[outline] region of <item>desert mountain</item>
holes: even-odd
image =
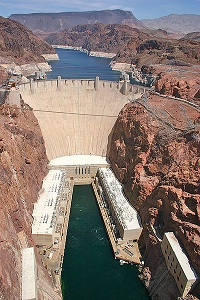
[[[184,39],[187,40],[193,40],[194,42],[197,41],[195,42],[200,42],[200,32],[193,32],[189,33],[182,38],[183,41]]]
[[[141,21],[145,27],[156,29],[162,29],[166,30],[170,32],[177,32],[187,34],[187,33],[200,31],[200,15],[190,14],[184,14],[180,15],[176,14],[172,14],[158,18],[152,19],[145,19],[141,20]]]
[[[114,10],[91,11],[81,12],[72,12],[50,13],[43,13],[21,14],[12,14],[9,18],[19,22],[27,27],[37,34],[42,34],[47,33],[58,32],[63,30],[69,28],[82,24],[94,24],[99,22],[105,24],[127,24],[132,27],[140,28],[144,28],[141,22],[133,16],[132,12],[128,11],[125,11],[118,9]]]
[[[10,63],[14,62],[18,64],[21,64],[33,62],[43,62],[44,58],[40,55],[44,54],[48,54],[55,53],[55,50],[47,43],[36,36],[28,29],[24,26],[17,22],[6,18],[0,17],[0,63]]]
[[[101,24],[97,24],[80,25],[61,32],[49,35],[46,39],[48,43],[56,45],[67,45],[77,47],[81,47],[90,51],[111,52],[116,54],[116,60],[119,62],[133,63],[140,67],[143,65],[158,64],[174,64],[182,62],[196,64],[194,65],[200,64],[200,44],[189,40],[180,41],[172,38],[163,30],[146,30],[148,29],[141,30],[124,25],[115,24],[109,25]]]

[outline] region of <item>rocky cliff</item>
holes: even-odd
[[[48,44],[36,36],[29,30],[26,27],[15,21],[0,17],[0,64],[7,64],[15,62],[17,64],[22,64],[34,62],[43,62],[45,61],[41,54],[52,54],[56,51]]]
[[[115,10],[89,11],[83,12],[73,12],[51,13],[45,13],[23,14],[14,14],[10,16],[10,19],[15,20],[19,22],[27,27],[37,34],[41,35],[46,33],[59,32],[65,29],[73,27],[78,25],[85,24],[94,24],[99,22],[106,24],[119,24],[128,23],[130,26],[138,28],[144,28],[143,24],[133,16],[132,12],[117,9]]]
[[[145,229],[140,241],[140,246],[146,263],[141,276],[149,290],[153,299],[177,299],[179,293],[172,276],[167,270],[161,251],[159,238],[161,238],[164,232],[171,231],[175,232],[186,251],[196,271],[200,274],[200,236],[199,223],[200,213],[199,209],[200,197],[199,182],[200,166],[199,162],[200,138],[199,134],[200,124],[200,115],[198,110],[184,103],[170,99],[164,99],[153,94],[142,99],[126,105],[120,114],[113,130],[109,158],[115,173],[124,186],[124,190],[130,201],[139,212]],[[197,288],[194,294],[199,291]]]
[[[42,181],[47,172],[47,160],[44,143],[38,123],[33,114],[29,106],[25,105],[22,100],[22,105],[21,109],[15,106],[10,106],[6,104],[0,106],[0,207],[0,255],[1,259],[0,268],[0,299],[10,300],[15,299],[21,299],[21,274],[22,270],[21,259],[21,248],[35,246],[31,236],[31,231],[33,204],[37,199],[39,190],[41,189]],[[51,279],[42,264],[39,256],[37,254],[38,270],[38,279],[39,299],[61,299],[60,295],[55,294],[53,290]]]
[[[197,41],[195,42],[200,42],[200,32],[193,32],[189,33],[182,38],[182,40],[193,40],[194,42]]]
[[[196,105],[200,105],[200,82],[199,80],[200,66],[187,67],[173,66],[175,67],[161,66],[157,66],[157,79],[155,83],[155,90],[162,94],[173,96],[187,100],[192,102],[196,104]]]
[[[173,39],[168,35],[166,31],[160,30],[152,30],[131,28],[126,25],[120,25],[116,24],[112,25],[99,24],[87,25],[80,25],[63,31],[59,33],[52,34],[45,38],[48,43],[56,45],[67,45],[77,47],[82,47],[90,51],[95,51],[116,53],[116,61],[121,62],[132,63],[141,68],[142,65],[167,64],[172,64],[176,62],[182,62],[196,65],[200,64],[200,50],[199,43],[188,40],[179,40]]]

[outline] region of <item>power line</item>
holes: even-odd
[[[70,112],[55,111],[51,110],[45,110],[33,109],[34,112],[38,112],[51,113],[59,114],[74,115],[88,116],[101,117],[106,117],[115,118],[119,116],[117,115],[113,115],[97,114],[84,113]]]

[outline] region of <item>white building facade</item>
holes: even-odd
[[[47,248],[58,245],[62,238],[63,232],[63,228],[64,220],[66,212],[67,202],[71,199],[72,189],[71,183],[67,180],[66,175],[66,171],[62,170],[49,170],[49,172],[45,178],[43,182],[42,189],[39,196],[38,201],[34,205],[34,209],[33,214],[34,220],[32,226],[32,236],[37,246]]]
[[[184,252],[173,232],[168,232],[164,234],[164,236],[161,245],[162,252],[165,258],[166,264],[168,269],[174,278],[180,292],[181,296],[186,296],[190,290],[192,286],[196,281],[197,280],[197,276],[188,259],[188,258]]]
[[[106,157],[101,156],[89,155],[71,155],[69,156],[61,157],[51,160],[50,164],[50,168],[53,169],[67,169],[67,177],[71,180],[73,180],[75,184],[90,184],[96,175],[97,171],[99,167],[107,167],[108,165],[108,161],[107,163]]]
[[[36,300],[38,299],[37,292],[37,266],[35,256],[34,247],[29,247],[31,248],[26,248],[22,249],[22,300]]]
[[[117,179],[112,171],[108,168],[100,168],[98,172],[98,176],[99,178],[108,203],[113,217],[117,225],[121,238],[123,242],[132,241],[137,241],[140,236],[142,231],[142,227],[140,217],[137,212],[130,204],[124,194],[123,189],[121,183]]]
[[[51,248],[49,247],[57,248],[63,236],[64,227],[66,214],[68,213],[67,210],[72,205],[69,205],[69,200],[71,203],[74,184],[87,184],[91,183],[96,174],[99,167],[109,166],[105,157],[90,155],[70,155],[72,156],[60,157],[55,159],[50,162],[49,167],[50,169],[46,177],[44,178],[42,187],[37,201],[34,205],[33,216],[34,220],[32,226],[32,236],[37,246],[45,248]]]

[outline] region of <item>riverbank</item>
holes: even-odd
[[[121,63],[113,61],[111,61],[110,66],[112,70],[119,71],[131,72],[132,70],[132,65],[127,63]]]
[[[114,53],[100,52],[94,51],[90,51],[81,47],[76,47],[65,45],[53,45],[52,44],[53,48],[58,49],[63,49],[79,51],[83,52],[90,56],[106,58],[111,58],[111,59],[115,57],[117,55]]]
[[[98,52],[90,51],[89,54],[89,56],[101,57],[106,58],[111,58],[111,59],[115,57],[117,55],[114,53],[110,53],[102,52]]]
[[[41,63],[32,63],[28,64],[18,65],[14,63],[8,64],[1,64],[0,66],[6,69],[8,73],[15,75],[19,75],[26,76],[34,75],[36,73],[34,72],[41,71],[48,72],[52,71],[52,69],[48,62],[43,62]]]
[[[53,54],[44,54],[42,55],[47,62],[50,61],[60,60],[59,59],[59,57],[57,53]]]

